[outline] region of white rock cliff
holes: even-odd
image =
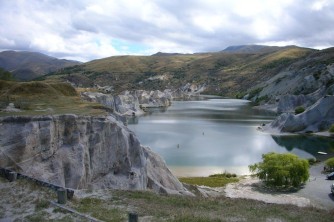
[[[92,188],[93,189],[106,188],[140,190],[150,189],[161,193],[187,193],[186,189],[168,169],[163,159],[149,149],[141,146],[136,136],[121,123],[111,116],[94,117],[66,114],[68,115],[42,116],[16,116],[0,118],[0,167],[11,168],[35,178],[69,188],[78,189]]]

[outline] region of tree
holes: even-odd
[[[262,159],[263,161],[249,166],[250,171],[253,173],[267,184],[269,185],[289,187],[289,186],[298,187],[303,183],[307,181],[309,177],[309,165],[308,160],[302,159],[295,155],[290,153],[281,154],[272,152],[262,155]]]

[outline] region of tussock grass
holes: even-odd
[[[83,101],[76,90],[69,84],[55,81],[21,82],[16,82],[0,81],[0,108],[4,109],[9,103],[13,103],[15,107],[21,110],[20,115],[36,115],[59,114],[71,113],[81,115],[104,115],[112,111],[100,104]],[[0,116],[18,114],[14,113],[0,112]]]

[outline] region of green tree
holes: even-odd
[[[301,159],[297,156],[293,154],[289,153],[282,154],[272,152],[262,155],[262,161],[249,166],[250,171],[256,175],[259,179],[263,180],[266,184],[270,185],[279,186],[290,187],[288,186],[299,187],[303,183],[307,181],[309,177],[309,164],[307,160]]]
[[[330,170],[334,169],[334,157],[330,158],[325,161],[325,167]]]

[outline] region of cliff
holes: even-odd
[[[79,189],[93,188],[92,189],[106,188],[140,190],[151,189],[157,192],[168,193],[188,193],[182,185],[171,173],[163,160],[149,149],[141,146],[136,136],[112,116],[104,116],[96,117],[65,114],[67,115],[41,116],[13,116],[0,118],[0,167],[10,168],[35,178],[68,188]]]
[[[182,87],[176,90],[167,89],[163,91],[158,90],[150,91],[143,90],[125,91],[118,95],[111,94],[98,92],[84,92],[80,95],[86,100],[93,102],[97,102],[102,104],[113,109],[117,114],[130,116],[134,114],[137,115],[143,115],[146,108],[165,107],[170,106],[173,99],[188,99],[192,96],[198,95],[205,90],[205,85],[198,86],[194,84],[187,83]]]
[[[334,96],[325,96],[317,101],[317,102],[308,108],[302,113],[296,115],[292,113],[283,113],[271,123],[263,127],[263,130],[268,131],[281,133],[282,132],[296,133],[317,132],[321,131],[328,130],[333,123],[334,125]]]

